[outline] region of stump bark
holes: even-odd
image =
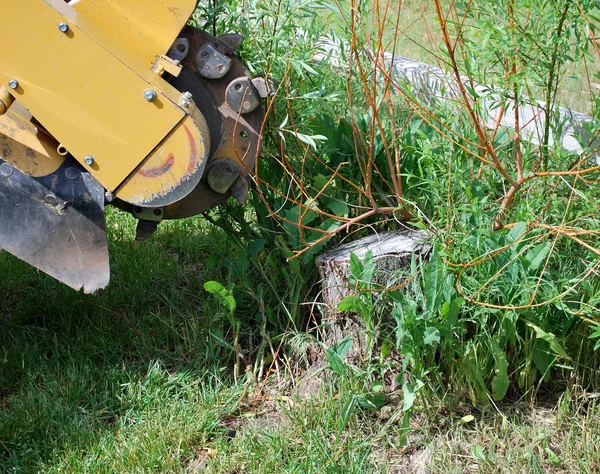
[[[351,337],[353,341],[352,347],[346,358],[348,363],[358,365],[367,357],[368,344],[364,323],[359,315],[339,312],[336,308],[344,298],[358,292],[350,282],[350,257],[353,252],[362,262],[367,252],[372,251],[375,268],[372,282],[385,287],[394,287],[401,283],[407,273],[400,270],[409,270],[413,255],[423,259],[430,250],[429,233],[416,230],[401,230],[375,234],[339,247],[317,258],[316,262],[322,281],[321,301],[327,306],[324,315],[321,341],[327,347],[331,347],[346,337]],[[324,351],[316,347],[311,349],[312,359],[311,369],[307,373],[299,387],[299,394],[304,397],[319,390],[324,374],[320,369],[328,363]]]
[[[409,268],[413,254],[424,256],[429,250],[429,234],[423,231],[409,229],[375,234],[339,247],[317,258],[316,264],[320,274],[322,283],[322,300],[327,305],[328,313],[335,313],[339,303],[346,297],[356,292],[350,283],[350,257],[353,252],[362,262],[367,252],[371,251],[375,265],[373,282],[384,287],[392,287],[402,282],[400,270]]]

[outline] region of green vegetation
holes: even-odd
[[[435,2],[423,10],[414,2],[334,2],[294,0],[200,3],[194,20],[198,26],[219,32],[237,31],[247,36],[240,53],[251,71],[279,79],[278,95],[267,104],[268,125],[254,190],[246,207],[232,202],[199,218],[164,223],[147,243],[133,243],[133,220],[112,209],[108,218],[113,277],[110,288],[94,296],[79,295],[2,252],[0,260],[0,467],[5,472],[298,472],[597,472],[600,467],[600,327],[599,173],[594,158],[598,123],[585,124],[581,156],[566,152],[548,141],[531,144],[516,129],[486,128],[482,94],[465,81],[453,101],[423,102],[409,85],[391,79],[378,57],[396,46],[398,54],[435,62],[453,77],[470,77],[504,91],[496,107],[537,97],[544,108],[571,103],[563,86],[576,69],[578,85],[590,85],[596,60],[597,13],[592,2]],[[428,230],[431,236],[431,254],[400,271],[407,284],[391,290],[376,283],[374,258],[352,259],[350,282],[357,292],[340,304],[338,317],[352,312],[363,325],[366,345],[359,357],[347,357],[358,342],[348,337],[331,344],[325,335],[331,323],[317,301],[319,290],[313,257],[344,239],[404,226]],[[564,125],[550,112],[542,125],[557,135]],[[599,113],[593,86],[586,91],[595,118]],[[309,397],[304,384],[323,381]],[[338,46],[323,50],[323,35]],[[308,367],[313,378],[300,379]]]

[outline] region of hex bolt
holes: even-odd
[[[182,98],[180,102],[180,104],[181,106],[186,108],[190,105],[189,101],[184,98]]]
[[[106,203],[110,203],[114,200],[114,196],[112,192],[108,191],[106,191],[105,194],[105,201]]]
[[[93,157],[89,155],[84,158],[84,163],[89,166],[93,165],[95,161]]]
[[[58,26],[59,31],[63,33],[67,33],[69,30],[69,25],[65,22],[60,22]]]
[[[182,94],[185,99],[190,100],[194,97],[193,96],[191,92],[187,91]]]
[[[153,102],[157,97],[157,93],[152,89],[146,89],[143,94],[146,101],[151,102]]]
[[[19,84],[17,80],[15,79],[10,79],[8,83],[8,87],[13,90],[18,88]]]

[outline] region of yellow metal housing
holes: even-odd
[[[14,113],[13,109],[19,109],[16,103],[10,111],[0,117],[0,158],[10,163],[22,172],[34,177],[46,176],[57,170],[63,162],[65,158],[57,153],[57,142],[24,118]],[[22,110],[24,116],[27,112]]]
[[[192,14],[196,6],[196,0],[155,0],[151,1],[129,0],[82,0],[73,6],[78,13],[92,20],[107,35],[124,49],[137,56],[143,61],[144,65],[149,68],[158,56],[166,53]]]

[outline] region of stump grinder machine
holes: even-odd
[[[197,4],[195,0],[0,0],[0,233],[0,247],[69,286],[90,293],[107,286],[110,274],[104,211],[107,203],[122,208],[138,219],[137,239],[149,237],[162,219],[178,219],[202,213],[232,197],[243,203],[248,193],[249,178],[259,152],[263,112],[260,99],[273,92],[265,78],[251,78],[235,51],[242,37],[232,33],[217,38],[187,24]]]

